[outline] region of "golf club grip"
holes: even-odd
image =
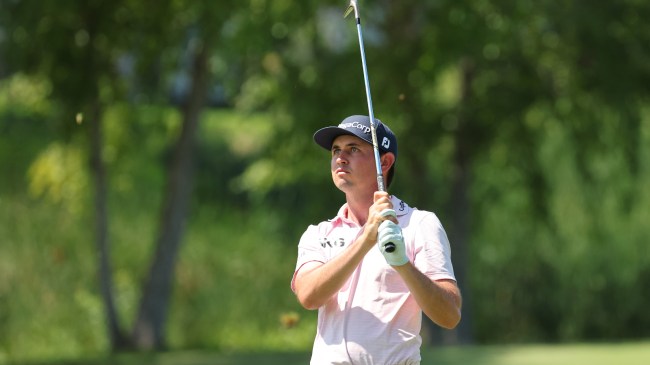
[[[384,245],[384,250],[389,253],[390,253],[394,252],[396,247],[394,243],[393,242],[389,242]]]

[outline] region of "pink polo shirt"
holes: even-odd
[[[397,272],[386,262],[379,249],[371,249],[341,289],[323,306],[319,308],[317,331],[312,353],[311,364],[362,364],[373,365],[419,364],[421,339],[420,335],[422,311]],[[443,227],[434,213],[412,208],[393,195],[392,201],[405,240],[406,252],[409,259],[418,269],[432,280],[449,279],[455,280],[451,259],[449,242]],[[345,253],[348,246],[360,233],[363,228],[346,218],[348,206],[344,204],[334,219],[309,226],[302,236],[298,246],[298,260],[290,288],[295,292],[294,282],[297,273],[305,263],[315,261],[324,263],[339,254]]]

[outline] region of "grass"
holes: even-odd
[[[535,345],[472,346],[431,348],[423,351],[422,365],[430,364],[441,365],[578,365],[646,365],[650,356],[650,341],[640,342],[586,344]],[[179,351],[175,352],[144,354],[121,354],[99,359],[91,359],[32,363],[32,365],[141,365],[247,365],[251,364],[262,365],[304,365],[309,363],[310,354],[306,352],[270,352],[236,353],[226,354],[207,351]]]
[[[611,364],[630,365],[636,365],[647,364],[650,357],[650,342],[627,342],[625,343],[573,344],[549,345],[515,345],[493,346],[456,347],[433,349],[424,353],[422,364],[450,365],[455,364],[490,365],[607,365]]]

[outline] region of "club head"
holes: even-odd
[[[357,3],[356,0],[350,0],[350,3],[344,14],[344,18],[346,18],[354,9],[355,17],[355,18],[359,18],[358,11]]]

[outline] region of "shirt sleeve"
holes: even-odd
[[[446,233],[441,223],[435,214],[430,212],[420,212],[424,213],[417,225],[415,236],[415,244],[414,265],[423,273],[432,280],[450,279],[456,281],[452,265],[450,244]]]
[[[327,261],[324,250],[320,243],[319,232],[319,227],[311,224],[303,234],[298,245],[298,256],[293,276],[291,282],[291,288],[295,293],[295,279],[298,272],[304,264],[314,261],[324,263]]]

